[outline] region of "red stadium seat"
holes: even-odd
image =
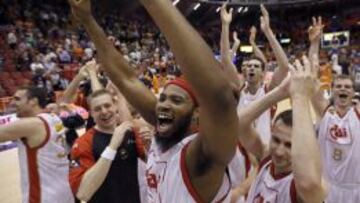
[[[25,71],[23,73],[22,71],[22,75],[24,76],[24,78],[31,80],[33,77],[33,75],[31,71]]]

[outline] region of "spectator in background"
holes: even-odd
[[[12,30],[8,33],[7,38],[7,42],[10,48],[14,50],[16,48],[17,42],[18,41],[17,37],[15,33],[15,30]]]

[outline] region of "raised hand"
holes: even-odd
[[[250,34],[249,39],[250,44],[255,44],[255,42],[257,30],[255,26],[252,26],[250,30]]]
[[[233,35],[234,44],[240,45],[241,42],[239,38],[238,39],[238,35],[236,31],[235,32],[234,30]]]
[[[312,19],[312,24],[309,28],[308,30],[309,36],[309,41],[312,43],[316,43],[320,41],[324,26],[322,23],[322,19],[320,15],[317,20],[314,16]]]
[[[301,64],[299,60],[296,60],[294,66],[290,65],[289,64],[289,68],[291,73],[291,80],[290,85],[289,92],[292,97],[297,96],[304,96],[308,98],[312,97],[316,91],[317,82],[317,78],[314,75],[314,70],[309,60],[306,56],[303,56],[302,59],[303,64]]]
[[[227,3],[224,3],[221,8],[221,12],[220,12],[222,24],[230,25],[229,24],[231,23],[232,19],[233,8],[230,8],[230,9],[228,12],[226,8],[227,7]]]
[[[262,16],[260,18],[260,23],[261,21],[260,27],[261,25],[261,30],[265,33],[269,32],[270,30],[271,32],[270,23],[270,19],[269,14],[264,5],[262,4],[260,5]]]
[[[124,121],[121,125],[116,127],[114,131],[113,135],[110,142],[110,147],[115,150],[120,146],[125,136],[125,134],[127,131],[131,131],[133,127],[134,126],[132,122],[128,121]]]
[[[98,71],[99,66],[96,62],[95,59],[92,59],[92,60],[86,63],[86,67],[87,71],[89,74],[92,73],[97,73]]]
[[[82,23],[86,22],[87,19],[92,16],[91,11],[91,4],[90,0],[68,0],[71,7],[72,13],[75,18]]]

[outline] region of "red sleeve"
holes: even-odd
[[[83,176],[87,170],[95,164],[95,162],[92,151],[92,143],[94,132],[91,128],[89,131],[88,131],[82,136],[76,140],[71,151],[71,160],[69,176],[69,182],[73,193],[76,194],[77,192]]]
[[[136,150],[139,158],[142,158],[140,159],[145,160],[146,155],[145,148],[145,147],[143,143],[142,139],[140,135],[139,130],[138,128],[133,128],[134,135],[136,147]]]

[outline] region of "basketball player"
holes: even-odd
[[[318,113],[322,115],[322,118],[318,124],[318,138],[320,146],[325,175],[331,185],[329,195],[325,202],[329,203],[342,202],[356,202],[360,201],[360,187],[359,183],[360,158],[358,158],[360,141],[357,135],[360,130],[360,110],[359,105],[353,106],[352,101],[354,94],[354,84],[349,76],[339,75],[334,80],[332,88],[332,93],[334,101],[334,105],[330,106],[330,102],[320,95],[313,99],[313,104]],[[327,110],[329,106],[335,110],[333,111]]]
[[[63,124],[60,118],[54,114],[43,113],[46,105],[46,91],[36,87],[20,88],[15,92],[13,104],[15,106],[17,115],[20,119],[5,126],[0,126],[0,142],[14,140],[18,140],[18,153],[21,176],[21,180],[22,202],[38,203],[43,202],[70,203],[74,201],[68,181],[68,173],[69,163],[67,158],[68,152],[65,146],[66,144]]]
[[[168,0],[143,1],[143,3],[165,34],[176,56],[184,74],[191,87],[184,79],[177,79],[168,83],[160,96],[159,101],[137,78],[132,69],[108,41],[104,33],[91,15],[90,2],[86,0],[80,1],[70,1],[74,13],[86,29],[93,40],[106,70],[114,83],[122,92],[126,98],[139,112],[147,121],[156,127],[157,133],[150,151],[147,170],[150,202],[193,202],[201,200],[207,202],[223,200],[227,199],[230,188],[230,182],[226,168],[235,154],[237,141],[240,131],[238,117],[236,113],[236,101],[231,87],[210,50],[205,43]],[[193,120],[198,105],[202,106],[199,112],[200,127],[198,136],[190,136],[190,124]],[[246,136],[242,136],[246,142]]]
[[[100,89],[91,94],[89,100],[90,110],[96,124],[95,127],[89,130],[75,142],[71,154],[72,162],[69,179],[74,193],[80,200],[90,202],[129,202],[140,202],[140,198],[137,168],[138,170],[138,157],[143,157],[144,153],[139,143],[139,137],[132,133],[133,125],[130,121],[123,122],[120,126],[116,127],[118,122],[117,107],[112,95],[108,90]]]
[[[243,70],[243,74],[246,81],[240,93],[240,98],[238,106],[238,111],[252,102],[260,99],[270,90],[280,84],[282,80],[288,75],[288,69],[287,67],[288,61],[285,53],[272,31],[270,27],[269,19],[269,15],[263,4],[261,7],[262,14],[261,21],[261,28],[273,49],[280,68],[276,69],[271,82],[267,85],[263,83],[264,77],[266,72],[265,67],[266,65],[263,60],[255,56],[251,57],[247,60]],[[223,65],[228,68],[236,70],[236,68],[232,62],[230,57],[228,43],[229,45],[228,35],[229,25],[232,19],[232,13],[226,11],[226,5],[223,5],[221,13],[221,17],[223,26],[222,37],[222,54]],[[254,126],[259,134],[264,145],[268,145],[270,138],[270,130],[271,114],[270,109],[265,112],[254,122]]]
[[[330,101],[324,98],[322,91],[319,91],[312,100],[314,109],[321,119],[318,123],[318,141],[320,145],[324,173],[327,180],[330,184],[329,195],[325,201],[326,203],[347,202],[360,202],[360,160],[359,156],[360,142],[358,135],[360,131],[360,110],[359,106],[353,106],[352,101],[355,95],[354,84],[349,76],[339,75],[334,78],[332,86],[332,94],[333,104],[330,106]],[[313,19],[313,25],[310,30],[309,37],[313,51],[308,53],[317,55],[318,53],[323,26],[321,22],[321,18]]]
[[[309,102],[315,91],[316,78],[312,76],[312,72],[310,63],[306,57],[303,57],[303,67],[298,60],[295,62],[296,66],[291,68],[291,82],[288,90],[291,96],[293,111],[289,110],[279,114],[274,123],[269,149],[270,156],[264,160],[260,165],[258,174],[250,189],[247,199],[247,203],[267,202],[271,203],[282,202],[309,202],[320,203],[325,199],[327,192],[326,182],[322,180],[320,152],[319,147],[316,141],[315,133],[310,115],[310,109]]]

